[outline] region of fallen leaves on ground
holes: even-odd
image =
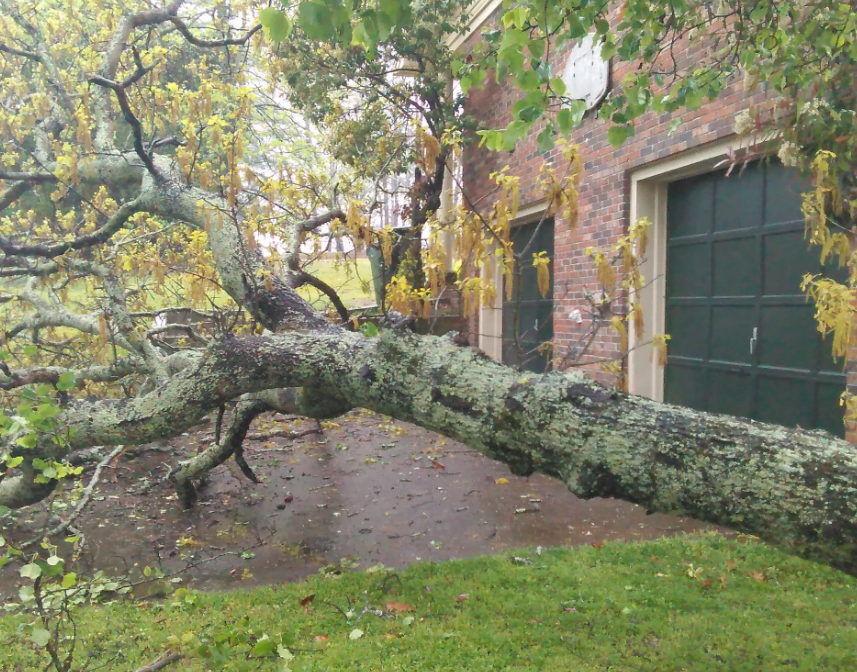
[[[500,477],[494,480],[495,484],[500,485],[505,485],[509,483],[508,479],[504,477]]]
[[[386,602],[386,609],[393,612],[400,613],[410,612],[415,611],[415,608],[411,605],[407,603],[395,602]]]
[[[304,607],[311,603],[315,598],[315,594],[311,594],[300,601],[300,606]]]

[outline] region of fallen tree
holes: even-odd
[[[391,329],[372,339],[353,333],[285,333],[246,338],[226,338],[211,345],[194,365],[146,396],[137,399],[78,403],[63,411],[63,423],[74,431],[69,444],[51,454],[55,459],[78,447],[148,442],[176,435],[228,400],[248,395],[253,400],[238,405],[219,442],[194,459],[210,467],[232,455],[253,417],[272,407],[292,408],[310,417],[334,417],[353,407],[367,408],[442,433],[505,463],[519,476],[540,472],[561,479],[579,497],[613,497],[640,504],[649,511],[687,515],[754,535],[791,552],[825,562],[850,572],[857,571],[857,449],[827,434],[774,426],[667,405],[603,388],[582,373],[522,374],[452,340]],[[296,399],[264,401],[257,393],[287,387],[304,388]],[[26,490],[13,487],[11,479],[0,484],[6,503],[26,502]]]

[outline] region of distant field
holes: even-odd
[[[375,300],[370,265],[368,258],[358,258],[356,262],[352,261],[347,264],[333,259],[321,259],[308,266],[306,271],[331,286],[337,293],[347,308],[361,307],[375,304]],[[311,287],[303,287],[298,291],[301,295],[312,303],[315,307],[320,309],[328,305],[329,301],[315,289]]]

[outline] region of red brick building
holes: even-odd
[[[846,383],[842,362],[833,362],[815,327],[813,309],[799,288],[803,273],[819,271],[818,252],[807,250],[801,211],[802,179],[775,158],[750,165],[742,175],[725,176],[725,169],[716,165],[726,159],[728,149],[742,146],[734,130],[736,114],[770,100],[763,89],[749,94],[742,80],[735,80],[712,102],[682,116],[682,124],[670,134],[671,115],[648,114],[636,122],[636,134],[616,150],[607,141],[607,125],[591,109],[572,137],[582,152],[578,223],[574,229],[557,216],[552,235],[552,327],[538,337],[555,342],[559,354],[577,340],[586,323],[578,324],[576,311],[585,311],[584,291],[597,287],[594,266],[584,251],[591,246],[608,246],[627,231],[630,222],[646,216],[652,223],[649,251],[642,270],[649,283],[642,295],[646,333],[633,335],[625,370],[629,391],[659,400],[778,423],[823,428],[843,434],[840,396]],[[471,145],[464,154],[463,183],[472,201],[490,202],[490,174],[506,165],[521,181],[520,227],[542,217],[545,198],[535,189],[539,168],[546,161],[560,161],[559,149],[543,155],[536,148],[537,127],[513,152],[493,152]],[[511,120],[511,107],[522,94],[517,88],[499,86],[489,77],[484,89],[469,91],[467,107],[488,128],[504,128]],[[510,359],[502,344],[509,339],[510,321],[505,319],[501,297],[494,308],[481,311],[479,346],[494,357]],[[616,332],[609,328],[601,330],[586,355],[592,360],[616,356],[621,344]],[[647,344],[653,333],[670,333],[669,362],[660,366]],[[478,38],[481,27],[495,20],[499,2],[477,5],[471,43]],[[607,95],[629,66],[615,62],[610,65]],[[553,56],[553,71],[562,73],[571,45]]]

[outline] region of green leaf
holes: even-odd
[[[77,582],[77,576],[75,572],[71,572],[63,576],[62,584],[62,588],[67,589],[71,588],[75,586]]]
[[[560,132],[564,135],[568,135],[572,132],[574,125],[572,122],[572,113],[570,109],[562,109],[557,115],[557,122]]]
[[[453,75],[457,76],[465,66],[464,62],[460,60],[453,60],[450,67]]]
[[[34,563],[30,563],[20,568],[19,572],[22,577],[27,578],[34,580],[38,578],[42,575],[42,569],[38,564]]]
[[[507,151],[512,151],[515,147],[517,143],[525,138],[530,128],[530,124],[519,120],[516,120],[509,124],[509,125],[502,134],[503,146]]]
[[[277,647],[274,641],[265,636],[257,642],[250,651],[250,654],[254,656],[264,657],[273,654]]]
[[[575,13],[571,12],[568,16],[568,36],[572,39],[583,37],[587,33],[587,29],[583,24]]]
[[[355,629],[351,631],[349,635],[349,639],[353,641],[358,639],[362,637],[364,633],[361,629]]]
[[[503,27],[508,28],[513,25],[518,29],[523,29],[529,13],[529,8],[524,6],[519,6],[505,13],[502,19]]]
[[[533,123],[543,114],[544,110],[543,106],[533,105],[526,99],[519,101],[513,106],[513,117],[527,123]]]
[[[21,456],[12,457],[7,455],[5,462],[8,468],[13,468],[18,466],[22,463],[24,458]]]
[[[294,659],[294,656],[289,649],[279,643],[276,650],[279,657],[287,661]]]
[[[284,12],[268,6],[260,11],[259,20],[263,27],[266,36],[273,41],[278,43],[288,38],[292,30],[292,22]]]
[[[54,555],[51,555],[51,556],[47,558],[47,564],[51,566],[55,566],[62,562],[62,558],[58,556]]]
[[[336,33],[336,27],[334,23],[333,11],[326,5],[315,2],[302,2],[298,9],[298,24],[303,31],[311,38],[321,40],[330,40]]]
[[[460,80],[460,84],[463,96],[467,94],[470,89],[472,85],[472,79],[468,76],[463,76]]]
[[[516,79],[516,85],[524,91],[531,91],[537,89],[540,84],[537,74],[532,70],[524,70]]]
[[[611,126],[608,131],[607,135],[608,141],[613,147],[618,147],[622,145],[626,139],[634,135],[634,126],[622,125],[624,126]]]
[[[36,444],[36,435],[33,433],[29,433],[19,438],[16,441],[17,444],[25,448],[33,448]]]
[[[372,338],[378,336],[379,331],[376,325],[370,322],[365,322],[360,326],[360,330],[363,335],[367,337]]]
[[[570,106],[568,108],[571,114],[571,125],[574,127],[579,126],[587,110],[586,101],[579,99],[571,102]]]
[[[33,345],[29,345],[24,347],[23,351],[25,355],[32,357],[38,355],[39,350],[37,346]]]
[[[377,45],[377,30],[368,20],[361,19],[353,29],[351,44],[359,46],[363,46],[366,51],[374,50]]]
[[[42,628],[34,628],[32,632],[31,639],[36,645],[42,648],[46,647],[50,640],[50,633],[46,630]]]
[[[554,148],[555,142],[552,124],[548,124],[539,134],[537,137],[538,151],[542,153],[547,152]]]
[[[403,14],[403,4],[401,0],[380,0],[379,5],[381,11],[389,18],[391,25],[396,25],[400,20]]]
[[[76,386],[76,380],[74,372],[66,372],[61,374],[56,385],[57,389],[61,391],[67,391],[71,389]]]
[[[35,596],[34,587],[31,585],[25,585],[20,588],[18,593],[20,601],[25,604],[31,603],[35,601]]]
[[[499,46],[499,51],[503,51],[529,42],[529,34],[521,30],[515,29],[509,29],[504,33]]]
[[[560,77],[554,77],[549,82],[550,86],[554,93],[558,96],[564,96],[567,90],[566,82]]]
[[[609,41],[605,41],[601,49],[601,56],[602,60],[608,61],[615,55],[616,51],[616,46],[613,42]]]

